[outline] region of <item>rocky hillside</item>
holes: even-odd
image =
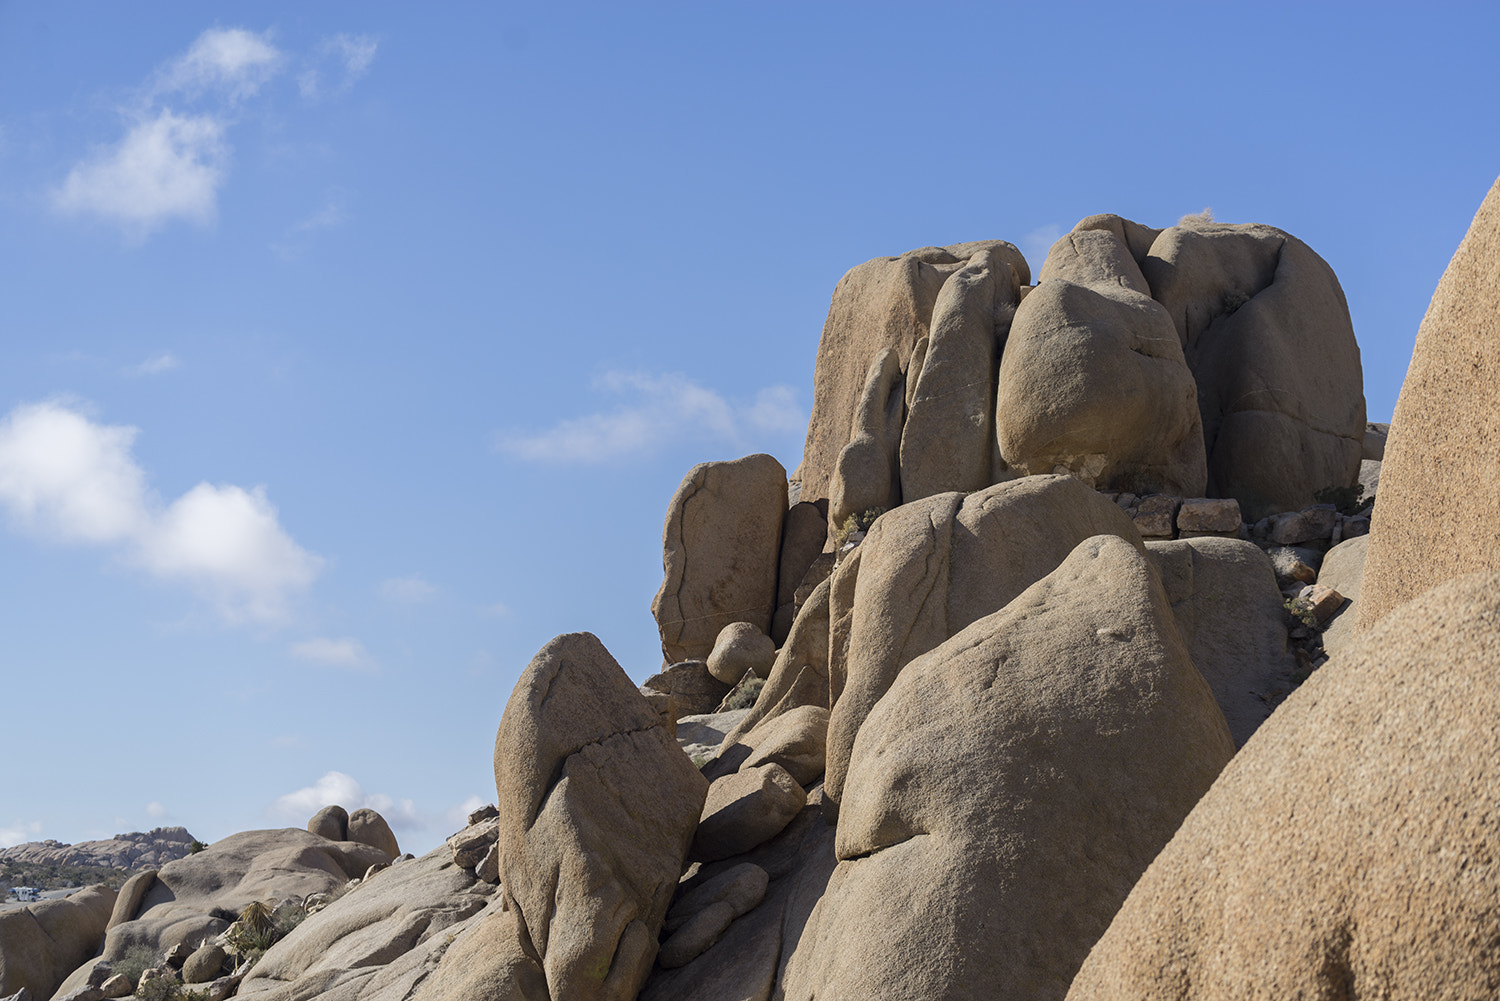
[[[838,284],[818,352],[814,408],[801,467],[790,475],[769,455],[698,465],[685,476],[665,515],[662,584],[652,607],[662,639],[663,668],[639,687],[591,633],[557,636],[527,665],[499,720],[493,760],[497,799],[436,852],[411,860],[376,814],[326,807],[301,830],[244,832],[109,889],[0,916],[0,990],[86,1001],[129,993],[270,1001],[664,1001],[967,998],[1037,1001],[1500,996],[1500,706],[1500,546],[1495,540],[1500,458],[1500,183],[1496,183],[1433,299],[1392,426],[1366,424],[1358,352],[1338,279],[1310,248],[1280,230],[1190,218],[1160,230],[1114,216],[1090,216],[1055,244],[1038,274],[1003,240],[925,249],[860,264]],[[1432,468],[1463,497],[1428,489]]]
[[[178,826],[115,835],[106,840],[65,844],[52,840],[26,843],[0,850],[0,879],[12,885],[28,885],[46,889],[97,882],[109,882],[116,885],[132,872],[161,865],[187,855],[195,839],[185,828]]]

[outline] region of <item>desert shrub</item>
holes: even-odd
[[[133,944],[126,949],[121,958],[111,964],[115,973],[125,974],[132,984],[138,983],[142,972],[146,969],[158,965],[158,954],[152,947],[142,944]]]
[[[720,711],[729,711],[753,707],[759,695],[765,684],[765,679],[751,673],[747,674],[729,694],[720,707]]]
[[[1195,224],[1202,224],[1211,223],[1215,221],[1211,207],[1206,207],[1198,213],[1192,213],[1182,216],[1178,221],[1178,226],[1183,227],[1189,227]]]
[[[208,995],[207,990],[194,990],[186,988],[175,975],[163,975],[140,983],[133,997],[147,1001],[207,1001]]]
[[[840,524],[835,535],[835,549],[841,549],[855,532],[865,532],[888,508],[877,506],[851,515]]]
[[[194,838],[190,843],[188,848],[189,854],[195,854],[202,851],[208,847],[208,845]]]
[[[236,972],[243,972],[254,966],[271,947],[294,930],[309,913],[304,902],[294,901],[284,902],[275,908],[264,902],[257,901],[248,906],[224,934],[225,947],[235,958]]]

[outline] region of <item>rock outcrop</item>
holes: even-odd
[[[155,828],[151,831],[117,834],[112,839],[65,844],[52,840],[24,843],[0,850],[0,864],[85,866],[133,871],[157,867],[186,856],[194,839],[184,827]]]
[[[116,891],[103,886],[87,887],[62,899],[40,901],[19,909],[0,912],[0,997],[26,990],[38,998],[49,998],[74,969],[94,955],[102,942],[116,899]]]
[[[1081,543],[1061,566],[995,613],[974,623],[902,670],[861,727],[849,763],[836,836],[837,866],[805,929],[782,985],[787,999],[955,997],[1057,999],[1135,881],[1234,752],[1221,714],[1178,637],[1162,585],[1136,545],[1104,535]]]
[[[637,994],[657,954],[657,938],[700,816],[708,785],[616,662],[592,634],[582,633],[558,637],[539,652],[523,673],[505,709],[496,739],[494,762],[499,810],[500,864],[505,897],[515,914],[518,933],[539,962],[552,998],[629,1000]]]
[[[1500,574],[1465,575],[1431,590],[1381,622],[1288,698],[1226,770],[1140,881],[1073,983],[1068,1001],[1209,1001],[1247,997],[1247,983],[1261,997],[1494,997],[1500,990],[1500,873],[1493,847],[1500,842],[1500,736],[1492,723],[1500,707]]]
[[[1500,570],[1500,456],[1494,445],[1500,438],[1500,184],[1498,180],[1488,193],[1440,281],[1419,330],[1415,349],[1395,410],[1381,466],[1380,491],[1357,616],[1357,629],[1364,629],[1430,587],[1461,573]],[[1441,499],[1442,511],[1433,511],[1433,499]]]
[[[699,463],[683,480],[670,504],[663,531],[664,580],[651,606],[659,627],[665,664],[707,659],[721,630],[732,622],[748,622],[768,634],[777,604],[777,577],[781,553],[782,525],[788,507],[786,470],[770,455],[753,455],[730,462]]]

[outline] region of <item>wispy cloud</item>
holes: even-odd
[[[789,432],[802,428],[806,418],[791,387],[779,385],[761,389],[749,403],[736,403],[680,374],[652,374],[636,372],[609,372],[594,380],[594,388],[605,394],[624,397],[626,401],[612,410],[564,420],[549,429],[533,433],[506,431],[495,434],[494,449],[519,459],[555,463],[593,463],[628,458],[656,450],[668,443],[693,439],[719,441],[743,447],[754,434]]]
[[[271,42],[271,32],[257,33],[241,28],[215,29],[204,30],[185,53],[158,71],[155,92],[159,94],[180,94],[193,97],[210,90],[220,90],[233,102],[252,96],[277,73],[285,57]]]
[[[149,358],[138,364],[126,367],[123,371],[125,375],[135,377],[155,375],[178,368],[181,364],[180,360],[170,352],[163,352]]]
[[[338,771],[328,771],[311,785],[278,797],[266,810],[267,816],[302,827],[312,815],[325,806],[338,805],[351,812],[361,808],[373,809],[382,815],[392,828],[400,829],[426,826],[424,819],[419,816],[411,799],[396,799],[384,793],[366,794],[358,781],[349,775]]]
[[[387,579],[381,583],[378,590],[381,598],[391,603],[411,605],[431,602],[436,596],[439,590],[419,574],[414,574],[406,577]]]
[[[24,822],[16,821],[11,824],[0,828],[0,848],[8,848],[34,840],[41,832],[42,826],[39,821]]]
[[[498,601],[482,607],[482,613],[487,617],[501,619],[509,618],[514,614],[511,608],[504,603]]]
[[[336,79],[332,89],[334,93],[345,93],[361,78],[367,74],[377,52],[378,40],[372,36],[341,33],[324,40],[317,48],[312,65],[298,75],[298,85],[303,96],[308,99],[318,99],[330,90],[325,81],[325,73]]]
[[[102,148],[73,168],[54,196],[54,205],[67,215],[92,214],[120,225],[130,238],[140,240],[165,223],[178,218],[201,225],[211,225],[216,217],[218,191],[225,176],[228,151],[223,141],[224,123],[209,115],[179,115],[165,108],[132,123],[120,143]]]
[[[158,820],[168,816],[169,812],[159,801],[153,801],[146,804],[144,811],[147,815],[154,820]]]
[[[271,249],[284,259],[291,260],[298,258],[307,250],[311,235],[319,231],[338,227],[349,221],[350,216],[345,206],[345,199],[340,193],[331,197],[321,208],[290,226],[286,231],[283,239],[271,244]]]
[[[291,644],[290,651],[295,658],[326,665],[355,670],[367,670],[374,668],[374,663],[364,647],[357,639],[350,637],[338,638],[316,637]]]
[[[309,587],[324,562],[298,545],[284,530],[263,486],[247,490],[236,485],[200,483],[170,503],[163,503],[147,486],[146,474],[133,458],[132,447],[138,428],[98,424],[76,408],[56,401],[18,406],[0,421],[0,501],[18,528],[63,542],[117,547],[130,563],[157,577],[185,583],[213,602],[228,621],[276,622],[286,617],[291,596]]]

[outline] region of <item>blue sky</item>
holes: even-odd
[[[427,849],[456,828],[467,805],[493,799],[493,733],[519,670],[557,632],[593,630],[637,680],[660,664],[649,602],[660,580],[660,531],[667,501],[692,463],[766,450],[795,468],[811,403],[813,357],[832,288],[843,271],[870,257],[971,239],[1008,238],[1038,267],[1049,243],[1085,215],[1112,211],[1158,227],[1210,205],[1220,221],[1272,223],[1306,240],[1339,273],[1361,342],[1370,419],[1389,419],[1428,297],[1499,167],[1497,14],[1483,5],[1436,7],[1418,17],[1396,5],[741,4],[410,7],[384,4],[0,4],[0,551],[4,764],[0,769],[0,844],[51,837],[67,842],[179,822],[204,839],[305,820],[326,795],[384,810],[407,848]]]

